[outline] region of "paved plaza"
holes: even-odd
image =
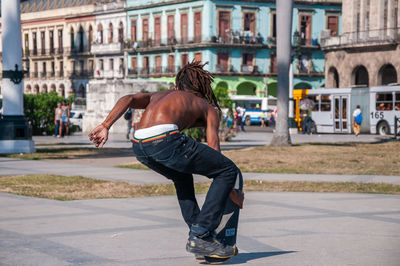
[[[0,265],[198,265],[193,256],[185,251],[188,229],[184,223],[175,196],[142,198],[69,201],[58,201],[26,197],[0,193]],[[235,265],[400,265],[400,195],[328,193],[252,192],[246,194],[245,204],[240,217],[238,244],[240,254],[225,264]],[[116,168],[111,165],[127,162],[133,158],[129,150],[117,157],[104,157],[84,159],[52,160],[34,161],[0,157],[0,175],[50,174],[77,175],[115,181],[122,181],[134,184],[146,184],[169,183],[167,179],[151,171]],[[244,173],[244,178],[271,181],[295,180],[300,181],[328,181],[381,182],[400,184],[400,176],[308,175]],[[249,146],[266,145],[272,133],[254,132],[240,133],[233,141],[223,145],[224,149],[239,148]],[[35,137],[36,144],[64,142],[66,147],[90,146],[84,134],[78,134],[61,140],[50,137]],[[323,142],[341,142],[354,141],[354,136],[347,135],[335,136],[331,135],[311,136],[296,135],[293,139],[298,143],[315,141],[319,139]],[[111,135],[109,146],[115,148],[128,148],[131,144],[118,135]],[[364,135],[356,140],[368,142],[380,141],[376,136]],[[205,177],[196,176],[195,181],[207,181]],[[205,195],[198,195],[201,204]]]

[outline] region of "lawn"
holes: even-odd
[[[78,200],[108,198],[122,198],[141,197],[171,195],[175,194],[175,190],[173,184],[145,185],[135,185],[122,182],[114,182],[82,177],[78,176],[69,177],[57,175],[28,175],[26,176],[16,176],[0,177],[0,192],[10,193],[19,195],[60,200]],[[400,185],[384,184],[341,182],[336,183],[330,182],[268,182],[257,180],[244,180],[244,192],[255,191],[285,191],[308,192],[331,192],[364,193],[400,194]],[[207,193],[210,183],[195,183],[196,194],[202,194]]]

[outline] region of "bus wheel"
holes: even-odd
[[[390,134],[390,128],[387,122],[385,121],[383,121],[379,123],[377,127],[377,132],[378,134],[383,136],[386,135]]]
[[[251,119],[248,115],[245,119],[245,124],[246,126],[250,126],[251,124]]]

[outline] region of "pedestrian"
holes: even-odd
[[[214,233],[221,221],[225,203],[230,196],[237,205],[241,206],[244,198],[242,193],[235,190],[237,180],[241,179],[241,173],[237,166],[220,152],[219,138],[218,134],[220,107],[211,87],[212,75],[203,69],[204,64],[196,61],[184,66],[178,73],[176,77],[176,87],[172,90],[167,90],[151,93],[141,93],[128,95],[120,98],[105,120],[89,133],[89,138],[98,146],[102,147],[107,140],[110,127],[123,115],[128,108],[145,109],[141,120],[138,124],[134,136],[133,149],[137,159],[145,165],[173,181],[183,217],[189,228],[189,238],[186,245],[187,251],[197,254],[220,257],[231,257],[234,253],[235,247],[225,245],[217,240]],[[213,179],[201,211],[196,201],[193,180],[193,174],[201,174]],[[181,130],[200,126],[206,128],[207,142],[208,146],[193,140],[181,132]]]
[[[61,120],[60,125],[59,132],[61,135],[61,137],[64,137],[64,135],[69,135],[69,122],[70,110],[69,105],[66,105],[66,101],[64,100],[62,101],[61,110]]]
[[[234,126],[233,124],[234,132],[236,132],[237,133],[239,128],[238,127],[238,113],[235,107],[233,110]]]
[[[303,122],[302,125],[302,134],[311,134],[311,128],[312,122],[311,113],[311,109],[306,109],[308,110],[303,110],[302,113]]]
[[[62,110],[61,107],[61,102],[59,102],[58,101],[57,106],[55,109],[55,115],[54,119],[55,125],[54,137],[60,137],[60,123]]]
[[[133,114],[133,110],[131,108],[127,108],[129,109],[125,112],[124,117],[124,118],[127,122],[127,128],[126,139],[129,140],[130,138],[130,133],[133,126],[133,120],[132,118]]]
[[[356,108],[353,113],[353,130],[355,134],[356,138],[360,133],[360,131],[362,120],[363,120],[362,113],[360,107],[360,105],[357,105]]]
[[[266,118],[265,111],[262,111],[261,115],[260,116],[261,123],[261,127],[265,127],[265,122]]]
[[[245,122],[246,118],[245,115],[246,117],[246,109],[244,107],[240,106],[238,106],[237,110],[239,114],[238,115],[238,121],[240,124],[241,131],[246,132],[245,128],[244,127]]]

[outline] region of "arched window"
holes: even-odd
[[[91,25],[89,26],[88,35],[88,48],[89,52],[91,50],[91,46],[93,41],[93,29]]]
[[[97,30],[97,42],[101,44],[103,43],[103,29],[102,24],[99,24]]]
[[[351,85],[356,85],[369,86],[369,77],[367,69],[364,66],[360,65],[353,70],[352,76],[353,84]]]
[[[29,94],[33,92],[32,91],[31,85],[28,84],[26,87],[25,93]]]
[[[59,88],[59,95],[63,97],[65,97],[65,88],[64,84],[61,84]]]
[[[75,49],[75,41],[74,30],[71,26],[70,34],[71,44],[71,50]]]
[[[84,50],[84,31],[82,27],[83,26],[80,26],[78,34],[78,38],[79,52],[83,52]]]
[[[124,30],[123,23],[121,22],[119,23],[118,36],[118,41],[121,43],[123,43],[124,39]]]
[[[56,90],[56,85],[54,84],[52,84],[50,88],[50,92],[55,92]]]
[[[337,71],[335,67],[331,67],[328,72],[328,76],[327,85],[328,88],[339,88],[339,76]]]
[[[239,84],[236,89],[237,93],[237,95],[256,95],[256,85],[251,82],[243,82]]]
[[[40,92],[47,93],[48,92],[48,88],[46,84],[43,84],[42,89],[42,91]]]
[[[34,91],[33,92],[34,94],[38,94],[39,92],[39,86],[36,84],[34,87]]]
[[[379,85],[387,85],[393,83],[397,83],[397,73],[395,68],[391,64],[387,64],[383,66],[382,66],[378,74],[378,77]]]
[[[112,23],[109,24],[108,33],[108,43],[112,43],[113,41],[113,27]]]

